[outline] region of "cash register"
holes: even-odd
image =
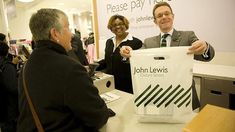
[[[93,64],[89,64],[89,67],[90,71],[88,72],[90,77],[93,79],[94,85],[98,88],[99,92],[99,94],[100,94],[111,91],[115,89],[114,79],[113,75],[108,74],[98,71],[96,71],[96,68],[100,65],[97,63],[91,63]]]

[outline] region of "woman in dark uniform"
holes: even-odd
[[[115,35],[106,41],[105,54],[105,58],[99,62],[101,66],[97,68],[97,70],[101,70],[105,68],[105,73],[114,75],[115,81],[115,88],[129,93],[133,93],[132,83],[131,78],[130,63],[124,58],[120,55],[120,48],[123,46],[129,46],[134,50],[138,49],[142,47],[142,41],[137,38],[132,36],[127,30],[129,29],[129,21],[124,16],[120,15],[114,15],[110,17],[107,28]]]

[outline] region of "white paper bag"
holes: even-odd
[[[192,80],[193,55],[187,55],[188,47],[178,47],[156,48],[151,49],[135,50],[131,52],[130,62],[131,66],[132,80],[135,98],[134,102],[137,114],[140,118],[139,119],[140,122],[157,122],[180,123],[185,123],[189,119],[192,112],[192,94],[191,90]]]

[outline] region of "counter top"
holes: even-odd
[[[234,126],[235,118],[235,111],[220,107],[211,105],[207,104],[209,105],[206,105],[192,121],[186,125],[187,126],[183,129],[184,131],[185,132],[235,132],[235,124]]]
[[[234,81],[235,79],[235,67],[233,66],[218,65],[210,64],[194,64],[193,71],[193,75],[196,76],[207,77],[211,77],[217,79],[231,80]]]
[[[106,105],[113,110],[117,114],[113,117],[109,118],[108,122],[107,123],[100,131],[103,132],[159,132],[180,132],[182,131],[185,124],[177,124],[157,123],[140,123],[138,122],[138,118],[135,114],[133,99],[135,97],[131,94],[127,93],[117,90],[114,90],[110,92],[120,96],[121,97],[117,100],[109,103]],[[195,114],[191,116],[193,117],[197,114]]]

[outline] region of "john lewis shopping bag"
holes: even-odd
[[[188,47],[168,47],[166,48],[159,48],[139,50],[132,51],[130,60],[131,68],[132,80],[135,98],[134,103],[136,110],[140,122],[158,122],[179,123],[183,123],[187,121],[191,118],[192,112],[192,88],[191,90],[192,80],[193,55],[187,55]]]

